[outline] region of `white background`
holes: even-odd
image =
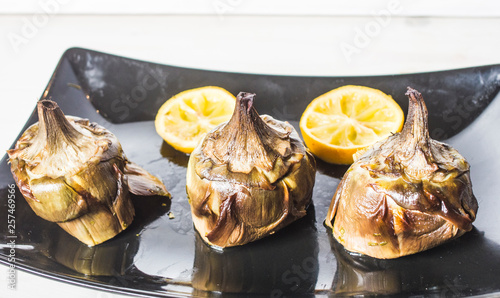
[[[98,1],[52,0],[26,1],[0,0],[0,127],[1,131],[0,148],[2,152],[10,147],[39,99],[60,57],[66,49],[77,46],[159,63],[207,69],[257,73],[299,75],[361,75],[392,74],[437,70],[500,63],[500,5],[495,1],[338,1],[211,0],[181,1],[142,1],[139,7],[136,1]],[[7,291],[7,267],[0,265],[0,297],[63,297],[108,298],[120,296],[54,281],[18,271],[17,291]]]

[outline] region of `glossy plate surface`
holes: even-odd
[[[387,76],[349,77],[304,77],[240,74],[189,69],[149,63],[76,48],[67,51],[61,59],[42,97],[57,101],[65,114],[87,118],[104,126],[117,135],[128,158],[162,179],[173,196],[172,204],[166,204],[161,198],[133,197],[137,216],[132,225],[124,232],[106,243],[90,248],[68,235],[55,224],[37,217],[16,189],[15,232],[17,267],[36,274],[102,290],[149,296],[208,296],[216,292],[225,296],[239,297],[242,293],[263,296],[384,294],[389,295],[434,295],[455,296],[500,292],[500,201],[498,197],[500,190],[500,100],[497,95],[500,89],[500,65],[427,73]],[[394,260],[380,260],[347,254],[322,224],[338,182],[348,167],[329,165],[319,160],[312,205],[308,210],[308,215],[272,236],[245,246],[218,251],[208,248],[194,231],[185,189],[185,176],[188,157],[169,146],[156,134],[152,120],[163,102],[176,93],[192,88],[210,85],[221,86],[236,95],[240,90],[257,93],[255,105],[260,114],[268,114],[297,126],[301,113],[312,99],[334,88],[348,84],[363,85],[379,89],[393,96],[407,114],[408,100],[404,94],[408,85],[423,93],[429,112],[429,127],[433,138],[444,140],[458,150],[470,162],[473,189],[480,205],[474,229],[460,238],[428,251]],[[0,218],[5,219],[8,212],[8,187],[14,183],[5,155],[0,165]],[[5,243],[12,239],[6,223],[0,224],[0,234]],[[0,262],[8,264],[9,246],[1,244]],[[38,120],[33,112],[25,128]]]

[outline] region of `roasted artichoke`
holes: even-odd
[[[355,161],[347,171],[340,183],[332,200],[325,223],[333,229],[333,235],[347,250],[385,259],[400,257],[426,250],[458,236],[472,229],[472,223],[475,219],[478,206],[472,190],[468,163],[457,151],[446,144],[434,140],[429,137],[426,106],[420,93],[408,87],[409,105],[408,117],[401,133],[395,134],[375,144],[355,157]]]
[[[16,143],[15,148],[8,151],[11,170],[17,185],[28,203],[37,215],[49,221],[55,222],[69,233],[84,243],[91,246],[101,243],[115,236],[130,225],[134,216],[134,209],[129,192],[139,195],[151,195],[170,196],[161,181],[137,165],[127,160],[116,137],[106,129],[85,119],[65,115],[54,101],[47,100],[38,101],[37,109],[39,121],[28,128]]]
[[[190,203],[194,225],[204,241],[211,245],[222,247],[242,245],[271,234],[306,214],[306,209],[310,202],[315,178],[315,162],[313,157],[303,144],[294,128],[286,122],[278,121],[267,115],[260,116],[253,106],[254,94],[241,92],[238,96],[234,113],[229,121],[220,125],[207,134],[191,154],[188,165],[187,176],[187,191]]]

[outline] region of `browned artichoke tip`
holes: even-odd
[[[92,246],[103,242],[115,236],[132,223],[134,211],[129,192],[141,195],[158,195],[170,197],[161,181],[138,166],[127,160],[116,137],[106,129],[85,119],[70,116],[66,117],[55,102],[48,100],[38,101],[37,109],[39,121],[28,128],[18,140],[14,149],[8,151],[9,160],[14,178],[21,192],[30,206],[37,215],[49,221],[55,222],[69,233],[84,243]]]
[[[412,88],[408,88],[409,104],[408,117],[401,133],[395,134],[367,149],[350,167],[341,181],[332,200],[325,223],[333,229],[333,235],[347,250],[364,254],[378,258],[395,258],[419,252],[441,244],[472,229],[478,207],[476,199],[473,195],[468,163],[457,151],[448,145],[430,138],[427,125],[427,109],[421,94]]]
[[[208,133],[191,154],[187,172],[187,192],[190,202],[194,225],[204,241],[213,246],[224,247],[242,245],[271,234],[306,214],[306,209],[310,202],[315,175],[315,160],[303,144],[294,128],[289,123],[278,121],[267,115],[259,116],[253,105],[255,94],[241,92],[237,97],[237,102],[231,119]]]

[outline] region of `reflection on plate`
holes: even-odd
[[[500,89],[500,66],[487,66],[439,72],[389,76],[353,77],[301,77],[239,74],[180,68],[144,62],[83,49],[70,49],[63,56],[42,97],[54,99],[67,114],[87,118],[104,126],[116,134],[129,158],[162,179],[173,196],[171,207],[154,198],[133,197],[137,215],[132,225],[123,233],[101,245],[89,248],[65,233],[55,224],[42,220],[33,213],[20,193],[16,192],[16,267],[44,276],[103,290],[150,296],[206,296],[217,293],[227,296],[237,296],[243,293],[261,296],[385,294],[390,295],[437,295],[454,296],[500,292],[500,221],[497,214],[500,209],[498,176],[500,172],[500,141],[497,136],[500,126],[500,99],[495,99]],[[257,93],[255,105],[259,111],[297,126],[301,113],[312,99],[332,89],[346,84],[363,85],[379,89],[393,96],[403,109],[407,110],[406,86],[412,86],[424,94],[429,111],[429,127],[433,138],[444,139],[466,157],[470,164],[474,192],[479,202],[478,217],[473,231],[442,246],[414,255],[394,260],[380,260],[349,254],[330,237],[330,232],[322,224],[336,187],[347,167],[331,165],[318,161],[318,171],[309,215],[271,236],[246,246],[217,251],[209,248],[200,240],[194,231],[185,190],[185,174],[188,157],[167,145],[155,132],[153,120],[157,110],[166,99],[183,90],[208,85],[222,86],[234,94],[242,90]],[[5,155],[0,165],[0,214],[7,214],[7,192],[13,181]],[[1,245],[0,262],[7,264],[10,247]],[[0,233],[7,243],[7,225],[0,225]],[[25,127],[38,120],[33,112]]]
[[[361,255],[349,253],[328,233],[333,251],[337,261],[337,270],[336,277],[332,285],[333,293],[341,295],[390,295],[402,293],[413,295],[434,295],[440,297],[452,297],[477,294],[479,289],[488,289],[493,285],[497,285],[500,274],[500,244],[496,243],[485,238],[483,233],[475,229],[456,240],[431,250],[427,254],[426,263],[418,254],[398,259],[386,260],[381,260]],[[488,264],[489,274],[481,274],[484,264]],[[472,258],[470,251],[480,251],[483,253]]]
[[[228,248],[222,251],[214,250],[205,244],[197,232],[196,234],[195,247],[194,271],[192,277],[192,285],[195,290],[194,295],[199,296],[204,296],[211,292],[223,292],[227,294],[233,294],[237,297],[241,293],[268,295],[275,297],[295,295],[302,295],[314,292],[318,274],[318,252],[317,233],[314,223],[314,209],[312,205],[308,210],[308,215],[291,225],[292,233],[282,233],[278,232],[264,241],[257,241],[243,246]],[[280,276],[275,273],[282,273]]]

